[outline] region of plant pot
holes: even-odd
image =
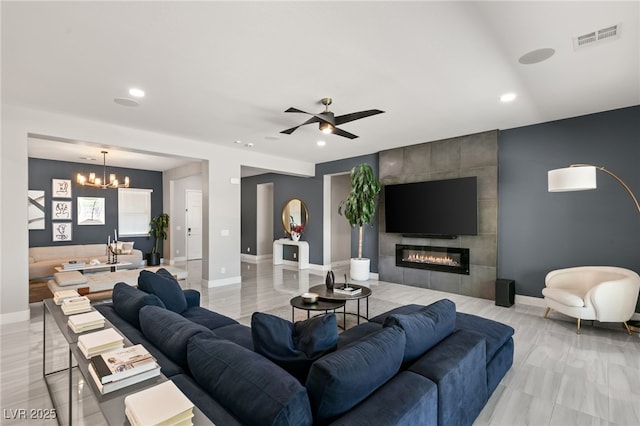
[[[148,253],[146,254],[147,266],[156,266],[160,264],[160,257],[161,259],[160,253]]]
[[[350,258],[350,276],[351,280],[358,281],[364,281],[369,280],[370,274],[370,258]]]

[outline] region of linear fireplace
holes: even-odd
[[[469,275],[469,248],[421,246],[396,244],[396,266],[412,268],[425,269],[460,274]]]

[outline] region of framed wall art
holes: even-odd
[[[66,201],[52,200],[52,215],[51,219],[55,221],[56,220],[72,220],[72,201]]]
[[[99,197],[77,197],[77,225],[105,225],[105,198]]]
[[[61,242],[72,241],[72,222],[58,222],[56,223],[52,223],[53,237],[53,242]]]
[[[45,190],[28,190],[28,230],[41,230],[45,229]]]
[[[71,180],[63,179],[52,179],[52,198],[72,198],[71,187]]]

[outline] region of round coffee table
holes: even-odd
[[[353,284],[349,284],[350,288],[361,289],[361,292],[357,294],[347,294],[335,293],[332,289],[328,289],[325,284],[321,284],[309,288],[309,292],[316,293],[318,294],[321,301],[327,301],[336,302],[340,301],[357,300],[357,314],[346,312],[346,305],[344,309],[344,313],[345,325],[346,325],[346,314],[356,315],[358,325],[361,318],[368,320],[369,314],[369,309],[368,298],[372,295],[372,291],[369,287]],[[366,302],[366,315],[360,315],[360,302],[363,298]],[[340,288],[342,284],[336,284],[336,288]]]
[[[340,308],[345,306],[346,301],[344,300],[339,301],[339,300],[334,301],[320,300],[314,303],[305,303],[300,295],[291,299],[290,303],[292,307],[292,322],[296,321],[295,320],[295,310],[296,308],[307,311],[307,318],[310,318],[310,311],[323,311],[327,313],[331,310],[335,312],[336,309]]]

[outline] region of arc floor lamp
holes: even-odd
[[[623,186],[632,199],[639,214],[640,214],[640,205],[635,195],[629,186],[618,176],[604,167],[587,164],[573,164],[566,168],[557,169],[548,171],[548,192],[564,192],[597,189],[596,172],[598,170],[604,172],[612,177]],[[634,331],[640,331],[640,321],[628,322]]]

